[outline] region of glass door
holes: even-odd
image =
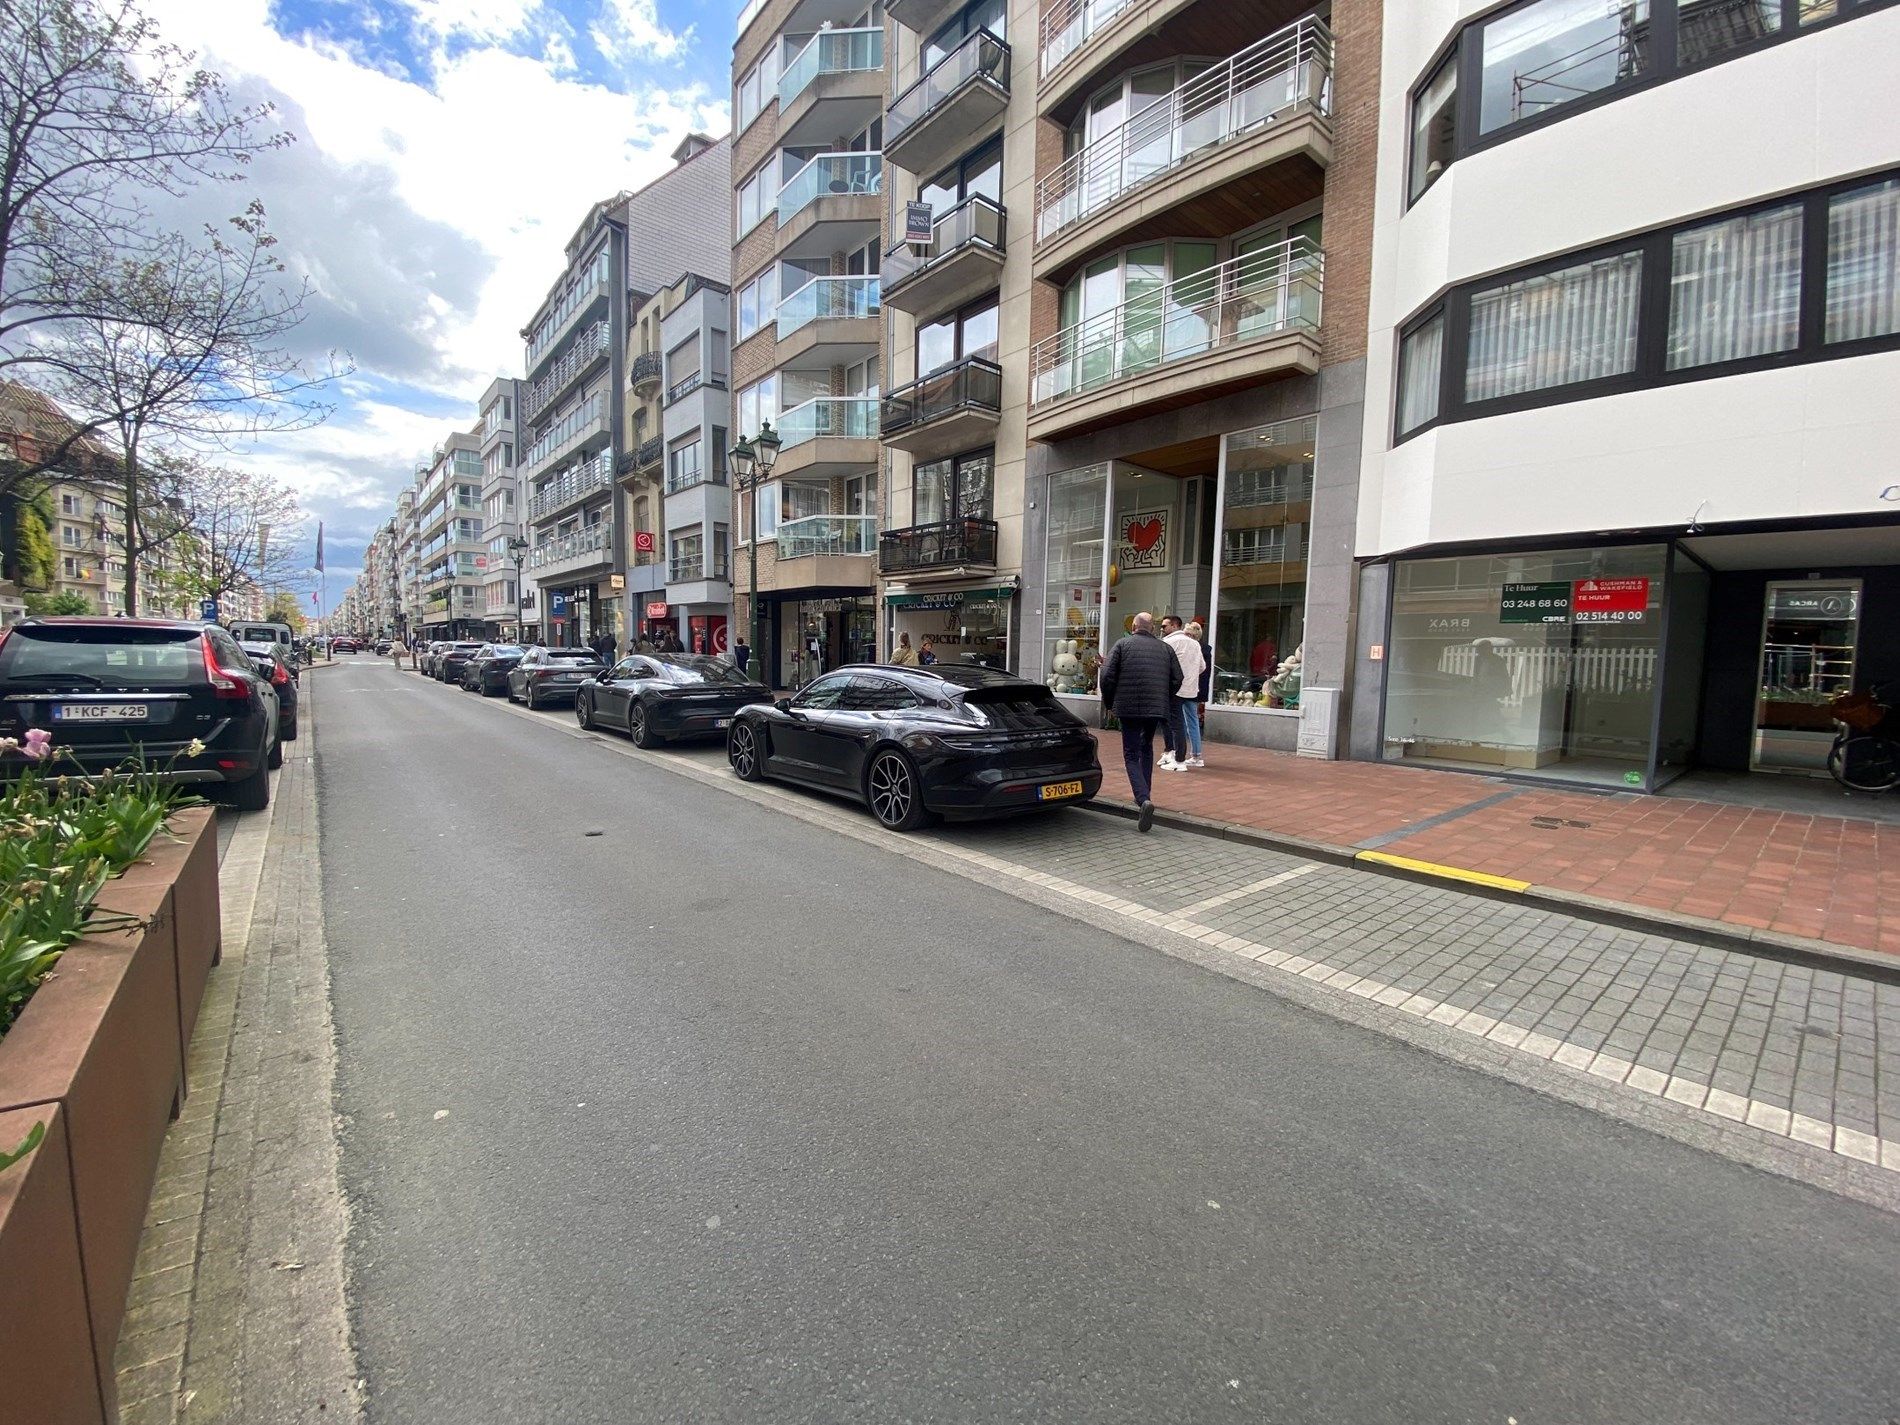
[[[1857,648],[1861,588],[1859,580],[1772,581],[1766,587],[1760,664],[1751,765],[1754,770],[1825,776],[1827,755],[1835,733],[1827,702],[1852,689]]]

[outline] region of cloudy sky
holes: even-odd
[[[494,375],[520,375],[520,329],[560,270],[562,246],[594,200],[644,183],[670,166],[669,152],[691,128],[719,134],[728,128],[728,68],[738,0],[186,0],[143,0],[167,40],[193,50],[247,102],[269,100],[297,142],[255,163],[252,179],[294,274],[308,278],[315,297],[295,343],[313,359],[337,349],[353,359],[357,372],[336,391],[337,413],[319,429],[271,438],[238,459],[282,478],[324,524],[331,600],[339,599],[360,566],[362,549],[418,463],[451,430],[472,428],[478,395]]]

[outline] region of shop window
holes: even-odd
[[[1672,370],[1790,350],[1798,343],[1801,271],[1802,205],[1796,203],[1699,227],[1676,235],[1672,242],[1671,306],[1666,366]]]
[[[1102,622],[1102,593],[1108,489],[1108,466],[1098,465],[1052,475],[1048,485],[1045,584],[1043,604],[1043,677],[1060,693],[1093,693],[1096,689]]]
[[[1828,253],[1826,277],[1825,341],[1833,343],[1900,333],[1900,177],[1836,195],[1830,200],[1828,212]]]
[[[1217,612],[1210,638],[1216,670],[1210,695],[1216,703],[1246,707],[1298,708],[1317,420],[1309,417],[1230,434],[1224,438],[1221,508],[1221,541]]]

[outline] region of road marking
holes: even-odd
[[[1198,901],[1179,910],[1174,914],[1184,919],[1204,913],[1235,901],[1317,871],[1322,868],[1316,863],[1292,869],[1252,883],[1243,887]]]
[[[1520,893],[1530,888],[1530,882],[1370,850],[1357,853],[1355,860],[1377,863],[1420,874]]]

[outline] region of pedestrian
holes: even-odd
[[[694,646],[693,650],[696,655],[702,656],[706,653],[705,637],[703,633],[696,633],[694,636]]]
[[[743,676],[749,674],[749,664],[751,649],[745,637],[742,633],[733,647],[733,655],[736,666]]]
[[[1173,651],[1156,637],[1152,614],[1140,611],[1131,618],[1131,634],[1116,643],[1100,667],[1098,684],[1103,707],[1113,713],[1120,723],[1125,768],[1138,808],[1137,830],[1148,833],[1153,823],[1152,780],[1154,765],[1153,737],[1158,727],[1170,717],[1173,695],[1179,684],[1179,667]]]
[[[919,666],[928,667],[933,665],[938,661],[934,649],[934,640],[930,637],[923,637],[918,657]]]
[[[402,660],[407,654],[407,650],[399,637],[390,646],[389,652],[392,659],[392,666],[400,671]]]
[[[1164,620],[1165,642],[1174,654],[1178,671],[1170,715],[1170,750],[1159,763],[1161,770],[1182,771],[1203,765],[1201,758],[1201,736],[1196,707],[1205,664],[1199,640],[1189,635],[1178,617],[1171,616]]]
[[[911,647],[909,633],[899,633],[897,646],[892,653],[891,661],[894,666],[910,667],[918,666],[918,653]]]
[[[1189,622],[1186,632],[1199,643],[1203,659],[1203,665],[1195,711],[1198,727],[1204,737],[1206,728],[1206,708],[1211,692],[1211,684],[1214,668],[1211,649],[1205,638],[1205,618]],[[1196,755],[1200,752],[1197,746]]]

